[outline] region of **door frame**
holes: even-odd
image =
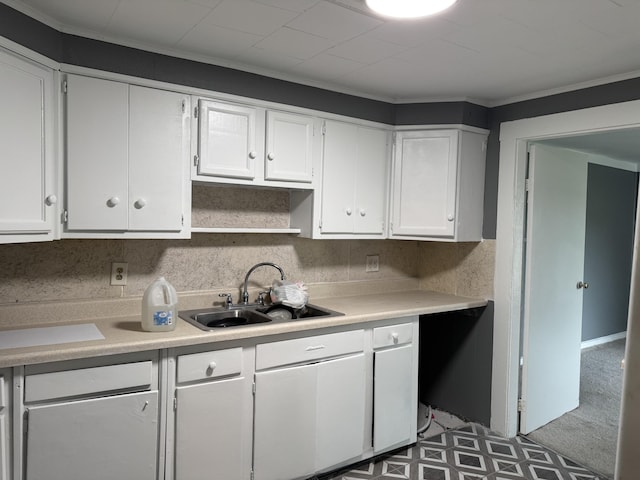
[[[640,101],[627,102],[501,123],[497,215],[496,248],[494,287],[495,306],[492,367],[491,429],[509,437],[517,435],[518,419],[518,400],[520,373],[520,345],[522,309],[524,298],[523,291],[525,220],[525,180],[527,164],[527,142],[575,135],[609,131],[626,128],[640,128]]]

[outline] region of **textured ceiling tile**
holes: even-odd
[[[317,4],[306,12],[288,24],[289,27],[338,42],[354,37],[378,26],[384,22],[362,14],[338,6],[327,2],[322,2]]]
[[[268,51],[276,52],[283,55],[305,60],[314,56],[330,47],[334,44],[326,39],[289,28],[284,28],[277,31],[260,42],[255,46],[261,49]]]
[[[332,48],[327,51],[328,54],[356,61],[362,63],[373,63],[382,59],[394,55],[406,49],[401,46],[373,38],[364,38],[361,36],[345,42]]]
[[[195,27],[182,38],[176,47],[189,51],[211,56],[216,56],[224,58],[229,58],[233,57],[249,48],[262,39],[260,36],[207,24],[203,22]]]
[[[275,31],[297,16],[298,14],[291,11],[265,5],[254,1],[246,0],[225,0],[216,7],[212,15],[206,18],[207,23],[258,35],[268,35]]]

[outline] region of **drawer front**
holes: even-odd
[[[29,402],[103,393],[118,390],[128,390],[139,389],[146,390],[151,387],[153,369],[151,361],[113,365],[31,375],[25,376],[25,402]]]
[[[346,332],[308,337],[256,345],[256,369],[260,370],[283,365],[305,362],[364,351],[364,329]]]
[[[223,350],[183,355],[178,356],[177,363],[177,383],[183,383],[209,379],[226,376],[239,375],[242,371],[242,347]]]
[[[413,323],[405,323],[396,325],[374,328],[373,333],[373,344],[374,348],[380,348],[411,343],[413,339]]]

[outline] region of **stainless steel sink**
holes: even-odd
[[[278,323],[310,319],[320,317],[325,318],[344,315],[345,314],[313,305],[307,305],[302,309],[294,309],[284,305],[277,304],[268,306],[256,305],[245,306],[239,305],[228,308],[218,307],[203,309],[180,311],[179,317],[204,330],[212,330],[223,328],[245,326],[269,322]]]

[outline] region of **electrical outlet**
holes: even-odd
[[[128,263],[124,263],[114,262],[111,266],[111,279],[110,284],[113,286],[123,286],[127,284]]]
[[[365,271],[368,272],[375,272],[379,271],[379,255],[367,255],[366,258],[366,262]]]

